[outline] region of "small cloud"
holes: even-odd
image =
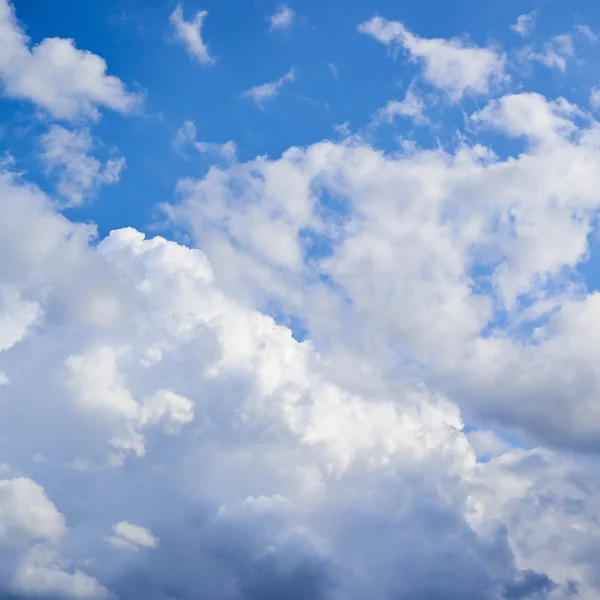
[[[521,15],[517,18],[517,22],[510,27],[513,31],[517,33],[523,37],[527,37],[532,33],[535,26],[535,20],[537,16],[537,11],[533,11],[530,13]]]
[[[72,206],[80,205],[87,199],[94,195],[102,185],[117,183],[126,163],[125,158],[121,157],[110,159],[103,163],[95,157],[90,155],[94,145],[94,141],[88,129],[76,130],[70,130],[58,125],[54,125],[41,138],[42,151],[40,157],[49,172],[54,172],[58,174],[58,193]]]
[[[543,49],[539,52],[534,51],[531,47],[527,47],[522,51],[521,56],[526,60],[538,62],[551,69],[557,69],[562,72],[566,72],[567,60],[575,56],[575,50],[572,37],[569,33],[555,36],[550,40],[544,44]]]
[[[235,162],[237,148],[235,142],[231,141],[223,143],[202,142],[196,141],[196,127],[194,121],[186,121],[178,131],[176,135],[173,143],[176,150],[185,155],[187,147],[192,147],[200,153],[213,155],[228,162]]]
[[[600,89],[599,89],[595,87],[591,89],[590,98],[590,106],[595,109],[596,109],[600,108]]]
[[[265,102],[279,95],[281,89],[286,83],[290,83],[296,81],[295,69],[292,67],[287,73],[275,81],[255,86],[242,93],[242,97],[246,97],[252,99],[258,106],[262,108]]]
[[[344,137],[349,137],[347,136],[351,135],[350,124],[348,121],[344,122],[344,123],[336,125],[333,126],[333,130]]]
[[[330,62],[331,63],[327,63],[327,65],[334,79],[337,80],[339,79],[339,71],[336,65],[335,64]]]
[[[404,100],[400,101],[389,101],[386,106],[378,111],[375,121],[377,125],[382,122],[392,123],[396,117],[402,117],[411,119],[415,124],[426,124],[430,122],[428,118],[424,115],[424,111],[425,107],[422,98],[411,89],[409,89],[406,94]]]
[[[292,25],[295,17],[295,11],[286,5],[281,5],[274,14],[269,17],[270,25],[269,31],[289,29]]]
[[[216,60],[210,56],[209,49],[202,39],[202,31],[203,21],[209,13],[205,10],[201,10],[197,12],[191,21],[184,20],[182,6],[178,5],[170,16],[170,21],[175,31],[176,39],[182,43],[188,53],[202,64],[207,65],[212,65]]]
[[[465,94],[488,94],[492,85],[508,80],[504,71],[505,55],[499,54],[493,49],[466,43],[461,39],[423,38],[409,31],[401,22],[391,21],[377,16],[358,26],[358,31],[372,37],[389,48],[394,49],[401,47],[408,53],[412,61],[421,65],[423,78],[437,88],[446,91],[452,100],[457,101]]]
[[[121,521],[113,526],[113,531],[115,535],[107,538],[108,543],[114,546],[132,550],[138,550],[143,548],[148,549],[154,549],[158,547],[159,541],[152,533],[149,529],[132,524],[125,521]]]
[[[587,25],[575,25],[575,30],[585,36],[589,40],[594,43],[598,41],[598,37],[591,28]]]

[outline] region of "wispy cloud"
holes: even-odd
[[[265,102],[279,95],[282,87],[287,83],[295,82],[296,78],[295,69],[292,67],[285,75],[274,81],[255,86],[242,93],[242,97],[251,98],[259,107],[263,107]]]
[[[180,41],[185,47],[188,53],[202,64],[207,65],[213,64],[216,60],[209,54],[209,49],[202,38],[202,29],[204,20],[209,13],[205,10],[201,10],[196,13],[192,20],[186,21],[183,15],[182,5],[178,5],[170,16],[170,21],[175,31],[176,39]]]
[[[295,17],[295,11],[286,5],[281,5],[277,10],[269,19],[270,23],[270,31],[281,30],[289,29],[292,25]]]
[[[517,18],[517,22],[510,27],[513,31],[517,33],[523,37],[526,37],[532,33],[535,26],[535,20],[537,16],[537,11],[533,11],[530,13],[521,15]]]
[[[176,150],[182,154],[185,155],[188,148],[192,147],[197,151],[203,154],[211,155],[229,162],[235,162],[237,148],[235,142],[231,141],[220,143],[197,141],[197,136],[196,127],[194,121],[186,121],[178,131],[174,140],[173,144]]]

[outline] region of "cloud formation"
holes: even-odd
[[[281,90],[285,84],[294,82],[296,79],[295,69],[292,67],[285,75],[274,81],[263,84],[257,85],[249,89],[242,93],[242,96],[250,99],[255,102],[258,107],[263,108],[266,102],[267,102],[280,94]]]
[[[46,38],[33,47],[17,21],[14,9],[9,0],[0,0],[0,80],[3,85],[3,95],[14,98],[28,100],[54,117],[67,120],[87,118],[98,120],[100,107],[124,113],[132,112],[141,102],[141,96],[128,91],[119,78],[107,74],[107,65],[103,58],[85,50],[79,50],[72,39]]]
[[[414,62],[422,66],[422,76],[433,86],[447,92],[453,99],[458,100],[465,94],[487,94],[493,86],[507,79],[504,71],[505,57],[490,48],[483,48],[465,43],[457,39],[423,38],[407,30],[401,22],[389,20],[376,16],[358,26],[359,32],[369,35],[389,48],[402,47]]]
[[[174,31],[176,39],[183,44],[187,53],[200,63],[204,65],[210,65],[214,64],[215,60],[209,53],[209,49],[202,37],[202,30],[205,18],[209,15],[207,10],[199,10],[189,22],[184,19],[182,4],[178,4],[170,16],[169,19]]]

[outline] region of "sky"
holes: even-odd
[[[593,0],[381,1],[160,0],[0,0],[0,599],[85,600],[363,600],[600,600],[600,325],[600,75],[600,15]]]

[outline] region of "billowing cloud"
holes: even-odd
[[[124,113],[131,112],[141,101],[140,96],[128,91],[120,79],[106,73],[107,67],[105,60],[88,51],[78,49],[73,40],[55,37],[44,39],[33,47],[17,21],[14,9],[9,0],[0,0],[0,80],[3,85],[2,93],[6,96],[30,101],[56,118],[63,119],[99,118],[99,108],[106,108]]]
[[[198,141],[194,121],[185,121],[174,144],[223,159],[204,174],[179,179],[173,203],[161,207],[188,245],[126,226],[99,237],[94,224],[74,222],[10,160],[0,162],[0,257],[0,325],[0,597],[94,600],[291,599],[552,600],[600,598],[599,409],[600,293],[577,270],[593,255],[599,210],[600,123],[573,101],[520,90],[461,106],[465,114],[451,143],[426,147],[402,137],[399,149],[383,150],[367,135],[348,135],[348,123],[338,128],[344,139],[289,148],[280,156],[237,161],[234,145]],[[469,94],[487,94],[503,77],[503,55],[456,40],[422,39],[396,23],[373,19],[361,28],[389,46],[402,45],[422,67],[424,80],[458,100]],[[86,196],[104,181],[108,167],[92,156],[93,138],[87,129],[54,127],[42,138],[46,161],[73,191]],[[398,117],[432,121],[441,96],[411,87],[402,101],[389,101],[376,116],[381,127]],[[259,104],[296,77],[294,71],[247,94]],[[201,18],[191,22],[200,40]]]

